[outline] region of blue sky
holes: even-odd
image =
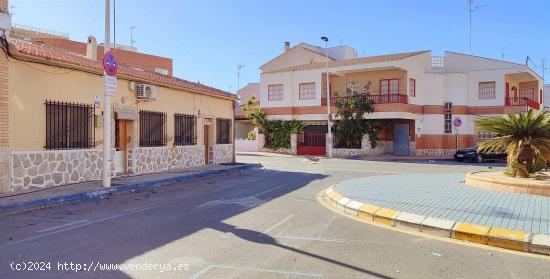
[[[365,0],[330,1],[268,0],[217,1],[207,0],[158,1],[144,0],[116,0],[116,42],[130,45],[130,27],[135,24],[135,44],[139,51],[174,58],[174,75],[182,78],[207,84],[221,89],[234,91],[237,86],[237,64],[245,65],[241,78],[241,85],[259,80],[259,66],[282,52],[284,41],[290,41],[292,46],[300,42],[320,45],[320,36],[329,36],[331,47],[342,43],[356,48],[361,56],[431,49],[436,56],[447,50],[468,53],[468,9],[466,0],[369,1]],[[503,52],[505,60],[524,64],[526,56],[530,56],[540,69],[541,59],[546,57],[546,65],[550,68],[550,0],[476,0],[474,4],[485,5],[473,13],[473,54],[492,58],[501,59]],[[14,14],[12,22],[69,33],[71,39],[84,41],[89,33],[103,41],[104,0],[10,0]],[[550,73],[547,68],[546,78]]]

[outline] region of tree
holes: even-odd
[[[531,110],[516,115],[510,114],[503,117],[485,118],[476,121],[476,125],[479,130],[493,133],[497,136],[479,144],[478,151],[498,152],[496,153],[505,152],[508,154],[507,160],[508,166],[506,173],[512,176],[524,177],[529,177],[529,175],[542,169],[544,160],[550,157],[550,113],[546,111],[535,112]]]
[[[337,111],[336,115],[339,119],[334,122],[334,142],[336,147],[345,148],[360,148],[362,136],[366,134],[369,136],[371,147],[375,148],[379,139],[377,134],[379,126],[377,121],[363,118],[365,114],[374,112],[374,106],[373,101],[369,99],[371,82],[369,81],[365,86],[363,92],[358,92],[354,83],[351,88],[346,89],[347,96],[343,98],[338,98],[336,103]]]
[[[251,96],[243,108],[245,115],[252,120],[253,124],[259,128],[260,132],[264,133],[266,142],[265,141],[265,146],[270,149],[287,148],[291,148],[291,134],[297,134],[303,132],[303,126],[301,122],[294,120],[289,121],[277,120],[269,120],[265,119],[266,113],[262,111],[260,106],[255,103],[255,97]]]

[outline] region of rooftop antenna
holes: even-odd
[[[134,47],[134,45],[136,42],[134,39],[134,29],[138,26],[134,25],[130,27],[131,31],[131,41],[130,43],[131,47]]]
[[[343,40],[344,39],[340,38],[340,46],[343,46]]]
[[[467,0],[468,2],[469,20],[469,50],[470,56],[472,53],[472,12],[476,11],[479,9],[483,7],[485,7],[488,5],[476,5],[473,7],[472,8],[474,0]]]
[[[9,15],[12,17],[15,15],[14,9],[16,8],[13,4],[12,6],[11,4],[10,9]]]
[[[501,60],[505,61],[504,60],[505,55],[504,50],[505,48],[501,48]]]

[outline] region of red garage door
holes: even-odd
[[[298,135],[297,144],[297,155],[326,155],[326,140],[327,126],[321,125],[309,125],[304,128],[304,132]]]

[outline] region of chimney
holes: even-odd
[[[86,48],[86,57],[95,60],[97,60],[97,42],[95,37],[90,35],[88,38]]]
[[[286,41],[285,43],[284,41],[284,50],[285,52],[289,50],[290,48],[290,42]]]

